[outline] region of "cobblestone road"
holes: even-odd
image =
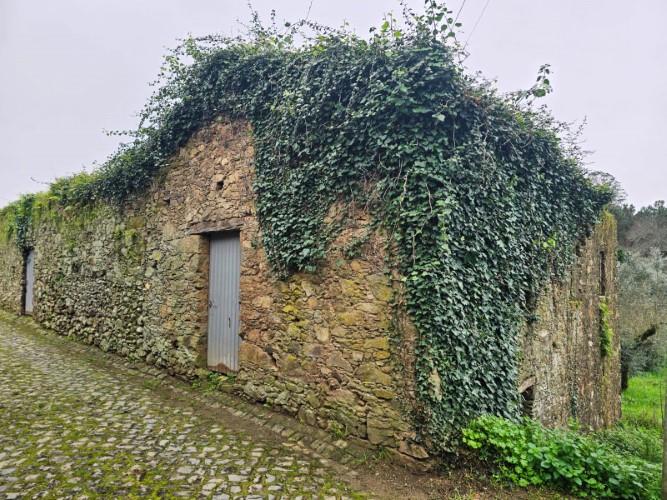
[[[88,360],[82,353],[68,350],[71,341],[43,338],[22,327],[0,320],[0,498],[203,498],[365,498],[342,482],[345,476],[329,462],[320,460],[276,439],[228,425],[214,415],[204,415],[167,397],[154,387],[119,370],[108,369],[95,364],[95,354]]]

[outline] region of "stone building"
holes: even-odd
[[[272,274],[262,246],[253,193],[253,145],[248,124],[220,120],[196,133],[146,194],[119,208],[101,205],[79,214],[36,221],[31,250],[23,255],[12,241],[0,242],[0,306],[18,313],[29,313],[43,326],[107,350],[166,368],[172,373],[191,378],[211,370],[230,374],[234,390],[299,418],[306,423],[391,448],[420,459],[426,453],[415,441],[411,414],[414,398],[412,371],[415,333],[399,305],[402,289],[395,271],[386,268],[384,237],[380,230],[375,231],[358,256],[350,259],[343,250],[345,242],[368,230],[370,217],[359,208],[351,225],[341,233],[315,274],[296,274],[282,281]],[[615,336],[611,355],[601,356],[599,302],[602,294],[615,312],[615,223],[605,218],[578,250],[577,262],[564,282],[549,284],[537,304],[537,320],[524,326],[520,384],[525,412],[551,426],[562,426],[573,414],[586,426],[597,428],[612,423],[620,413],[619,344]]]

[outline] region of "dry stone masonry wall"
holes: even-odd
[[[415,458],[425,458],[426,452],[415,442],[411,416],[413,401],[413,353],[416,334],[401,307],[400,277],[387,266],[385,238],[377,229],[368,236],[370,216],[356,207],[332,207],[331,218],[341,210],[352,211],[351,222],[334,243],[316,273],[294,275],[282,282],[271,273],[262,245],[253,192],[253,147],[248,124],[221,120],[195,134],[149,191],[120,209],[103,206],[38,221],[32,239],[35,252],[35,318],[46,327],[128,357],[141,359],[188,378],[204,374],[208,368],[206,359],[209,250],[209,235],[219,231],[238,231],[241,245],[240,294],[240,370],[233,376],[234,390],[253,400],[271,405],[309,424],[346,437],[396,449]],[[600,268],[609,270],[606,293],[614,305],[614,230],[611,223],[597,229],[593,238],[583,244],[579,262],[565,285],[552,285],[539,301],[538,321],[526,327],[522,383],[530,388],[530,405],[535,416],[552,425],[563,425],[574,412],[593,428],[612,422],[618,415],[618,340],[612,356],[601,361],[598,333]],[[0,306],[18,313],[22,308],[24,257],[11,241],[0,243]],[[353,259],[344,250],[362,235],[366,242]],[[598,256],[604,255],[606,264],[601,268]]]
[[[24,280],[23,272],[24,264],[24,257],[13,240],[6,240],[0,237],[0,305],[4,308],[18,314],[22,313],[23,307],[22,303]]]
[[[611,354],[603,355],[601,347],[600,301],[605,301],[614,315],[616,310],[616,223],[612,216],[605,214],[602,221],[595,229],[592,237],[586,240],[578,249],[577,262],[563,282],[549,284],[540,298],[536,311],[536,321],[527,325],[523,341],[522,373],[520,390],[528,399],[526,406],[532,407],[532,415],[551,426],[566,426],[569,418],[576,418],[583,426],[595,429],[611,425],[620,417],[620,338],[617,334],[617,319],[613,314],[610,320],[613,334]]]

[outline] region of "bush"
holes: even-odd
[[[491,463],[497,467],[497,476],[523,486],[548,486],[579,496],[585,496],[632,499],[647,498],[658,498],[659,467],[643,460],[618,453],[591,437],[582,435],[574,431],[548,430],[528,418],[519,424],[502,418],[487,415],[478,418],[471,422],[463,432],[465,444],[474,450],[478,450],[482,459]]]
[[[624,355],[627,359],[625,360],[628,365],[629,376],[634,376],[641,373],[655,372],[665,365],[665,347],[663,339],[658,339],[650,338],[640,343],[626,340],[622,342],[622,348],[625,352]]]

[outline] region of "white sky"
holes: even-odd
[[[114,150],[120,138],[104,136],[103,130],[130,129],[136,125],[136,116],[151,91],[147,83],[154,79],[166,49],[188,34],[239,33],[238,20],[247,20],[250,14],[245,0],[0,0],[0,207],[24,193],[42,190],[43,183],[104,161]],[[468,67],[496,80],[501,91],[531,87],[541,63],[552,64],[554,93],[544,100],[562,121],[589,120],[584,134],[594,168],[614,174],[628,193],[630,201],[640,206],[667,198],[667,167],[662,149],[667,138],[667,0],[491,0],[480,19],[488,0],[466,0],[459,19],[464,23],[461,38],[464,42],[479,19],[468,45]],[[401,12],[395,0],[312,0],[311,19],[336,27],[346,20],[360,34],[379,24],[385,11]],[[295,20],[305,16],[310,0],[255,0],[251,3],[265,16],[274,7],[280,19]],[[448,4],[456,13],[463,0],[451,0]],[[409,5],[421,10],[423,0],[408,0]]]

